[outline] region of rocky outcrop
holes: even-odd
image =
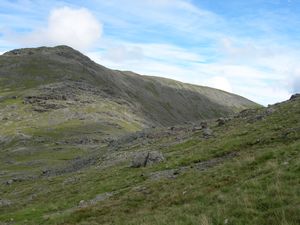
[[[147,177],[153,180],[166,179],[174,179],[181,174],[187,171],[187,170],[194,169],[198,171],[204,171],[208,169],[218,165],[225,162],[226,161],[234,158],[238,156],[238,152],[231,152],[227,153],[222,156],[216,157],[208,160],[196,162],[193,164],[189,166],[183,166],[175,169],[171,169],[153,172],[149,173]]]
[[[229,118],[224,118],[222,117],[220,118],[216,121],[218,125],[218,126],[222,126],[226,124],[227,121],[229,121]]]
[[[300,94],[298,93],[293,95],[292,95],[290,99],[291,100],[293,100],[297,98],[300,98]]]

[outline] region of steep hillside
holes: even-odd
[[[60,46],[52,48],[21,49],[8,52],[0,57],[0,83],[2,100],[16,95],[21,102],[26,95],[41,100],[44,105],[52,104],[53,109],[61,109],[67,102],[70,110],[72,105],[80,105],[83,109],[93,107],[95,112],[104,110],[107,102],[109,108],[116,105],[117,109],[112,112],[122,118],[124,114],[118,110],[125,111],[131,118],[124,119],[142,127],[154,125],[164,125],[181,124],[186,122],[225,116],[243,109],[257,106],[257,104],[239,96],[210,88],[186,84],[166,79],[138,75],[131,72],[114,71],[99,65],[77,51],[67,46]],[[101,116],[92,115],[100,120]],[[58,107],[52,100],[57,101]],[[108,114],[112,110],[105,110]],[[110,119],[114,121],[115,115]],[[47,105],[47,111],[51,111]]]
[[[288,101],[265,108],[244,110],[232,117],[191,125],[187,124],[169,127],[152,128],[123,136],[106,144],[92,144],[84,138],[80,143],[68,142],[53,142],[53,137],[45,139],[44,133],[34,136],[22,136],[22,141],[6,143],[7,139],[2,139],[0,157],[0,224],[101,224],[164,225],[175,224],[179,225],[194,224],[230,224],[251,225],[255,224],[296,225],[300,224],[300,95],[295,95]],[[66,136],[67,128],[61,128],[56,136]],[[85,136],[86,129],[73,131]],[[10,121],[12,127],[15,121]]]

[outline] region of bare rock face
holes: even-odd
[[[136,168],[149,166],[151,165],[165,161],[165,159],[162,153],[157,151],[151,151],[149,152],[140,152],[136,154],[133,158],[131,165],[131,167]]]

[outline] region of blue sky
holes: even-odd
[[[0,54],[10,49],[23,47],[52,46],[63,44],[69,45],[81,51],[98,63],[113,69],[130,70],[143,74],[167,77],[185,82],[209,86],[239,94],[262,104],[270,104],[287,99],[293,92],[300,92],[300,66],[298,62],[300,58],[300,0],[232,0],[228,1],[210,0],[109,0],[76,0],[72,1],[20,0],[0,0]]]

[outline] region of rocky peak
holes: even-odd
[[[58,45],[60,46],[53,47],[49,47],[29,48],[25,48],[12,50],[7,52],[2,55],[5,56],[34,56],[39,55],[37,56],[44,55],[53,55],[57,56],[57,55],[65,58],[81,60],[90,60],[90,59],[78,51],[68,46],[64,45]]]

